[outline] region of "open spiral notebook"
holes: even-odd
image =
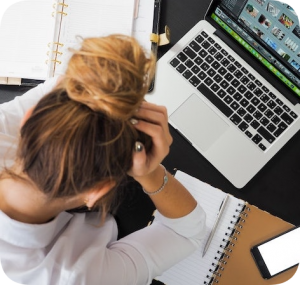
[[[81,38],[106,36],[115,33],[119,34],[130,35],[136,38],[146,51],[150,53],[158,45],[150,40],[151,33],[158,34],[160,11],[160,0],[43,0],[27,0],[15,3],[9,7],[0,20],[0,36],[1,40],[0,51],[0,84],[11,85],[25,85],[34,86],[50,77],[64,73],[71,55],[70,48],[79,48]]]
[[[250,248],[255,245],[294,226],[266,212],[261,210],[245,201],[229,195],[229,199],[209,248],[204,257],[202,255],[205,244],[218,213],[220,205],[227,194],[181,171],[177,171],[175,176],[193,195],[198,201],[203,208],[207,215],[206,232],[203,242],[199,249],[193,254],[181,262],[177,264],[155,279],[168,285],[189,285],[212,284],[226,285],[230,284],[237,285],[251,285],[276,284],[281,283],[291,278],[297,268],[289,270],[269,280],[264,280],[261,276],[250,253]]]

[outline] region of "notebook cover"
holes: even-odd
[[[249,250],[254,246],[295,226],[254,206],[247,204],[250,209],[249,213],[245,219],[244,223],[239,235],[234,235],[238,238],[232,242],[236,245],[232,247],[232,251],[229,258],[224,258],[227,262],[227,264],[223,265],[224,269],[223,271],[220,270],[221,277],[215,277],[219,281],[217,285],[226,285],[230,284],[239,285],[249,285],[279,284],[285,282],[293,276],[297,269],[297,266],[268,280],[262,278],[253,258]]]

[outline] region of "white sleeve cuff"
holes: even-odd
[[[171,219],[164,216],[158,211],[157,210],[155,214],[155,218],[154,222],[158,222],[161,223],[170,228],[177,233],[182,236],[189,238],[201,235],[200,239],[201,238],[203,237],[206,223],[206,215],[204,211],[201,206],[198,203],[197,205],[193,211],[187,215],[183,217],[176,219]]]

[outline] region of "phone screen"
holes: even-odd
[[[264,278],[270,278],[298,264],[300,259],[300,227],[297,227],[274,238],[256,246],[251,249],[252,254]]]

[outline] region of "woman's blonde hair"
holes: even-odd
[[[153,76],[154,70],[154,60],[146,57],[145,53],[134,38],[118,35],[98,39],[92,38],[83,41],[82,47],[79,51],[75,51],[67,70],[64,82],[64,86],[70,98],[89,106],[92,110],[104,112],[114,118],[126,120],[134,115],[135,110],[137,110],[149,88],[149,84]]]
[[[83,39],[80,50],[74,50],[64,77],[57,87],[39,101],[32,114],[22,127],[17,156],[23,167],[23,171],[37,187],[51,198],[72,196],[111,180],[116,182],[115,189],[121,184],[132,164],[132,153],[136,140],[142,141],[149,149],[151,145],[150,138],[136,130],[129,121],[138,109],[146,94],[154,72],[155,60],[152,56],[147,56],[144,51],[135,39],[121,35],[112,35],[107,37]],[[115,191],[110,191],[106,198],[101,200],[103,212],[109,212]],[[13,175],[12,169],[5,172]]]

